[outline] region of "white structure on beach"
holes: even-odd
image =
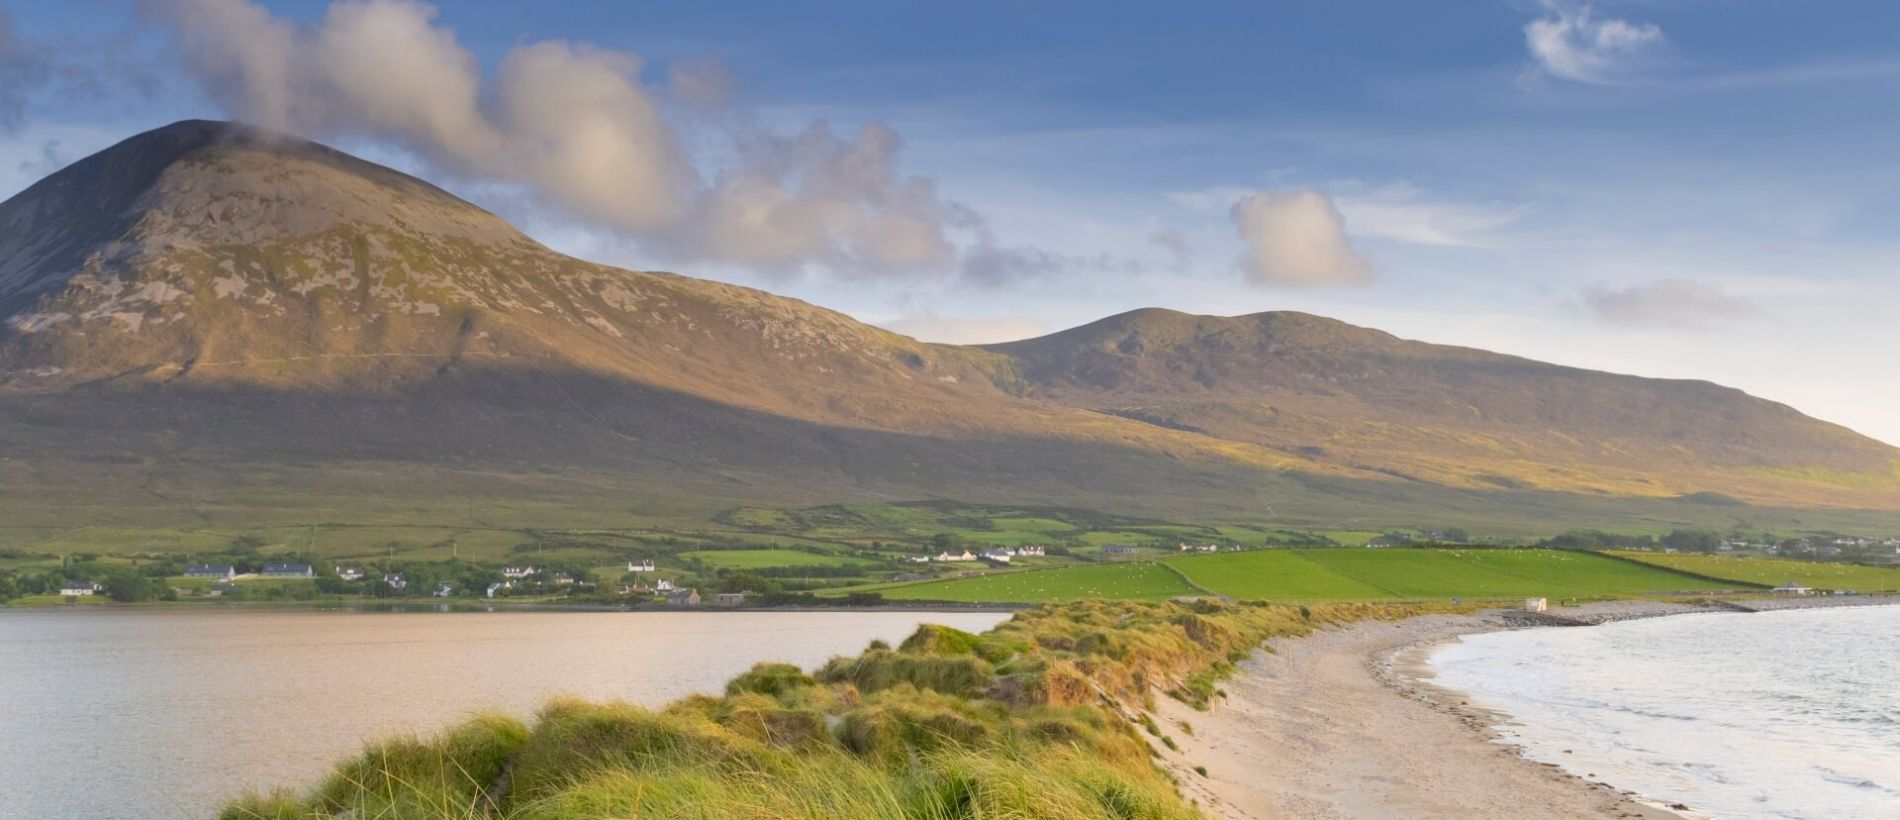
[[[1547,598],[1526,598],[1524,604],[1524,609],[1529,612],[1543,613],[1547,611],[1548,607]]]

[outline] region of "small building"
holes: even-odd
[[[62,585],[58,594],[65,597],[80,597],[91,596],[100,591],[100,585],[85,581],[71,581]]]
[[[495,597],[496,593],[503,588],[502,582],[494,582],[487,585],[485,592],[485,597],[490,598]]]
[[[734,607],[743,605],[749,597],[750,592],[736,592],[732,593],[719,593],[714,596],[714,606]]]
[[[1524,610],[1529,612],[1540,613],[1546,612],[1548,608],[1548,603],[1547,598],[1538,597],[1540,598],[1526,598],[1524,604]]]
[[[628,572],[638,573],[655,572],[656,568],[655,564],[651,559],[628,563],[627,568]]]
[[[530,577],[537,573],[537,568],[531,565],[525,566],[507,566],[502,569],[502,573],[505,578],[516,579],[522,579]]]
[[[227,564],[212,565],[203,564],[187,566],[184,571],[185,577],[196,578],[213,578],[229,580],[234,579],[237,574],[234,566]]]
[[[365,571],[360,567],[347,567],[337,566],[334,571],[337,578],[344,581],[355,581],[362,580],[366,575]]]
[[[1006,550],[1000,549],[992,549],[982,553],[980,557],[986,561],[999,564],[1009,564],[1012,559],[1012,554]]]
[[[1025,545],[1017,548],[1016,553],[1019,557],[1041,557],[1045,556],[1045,547],[1040,545]]]
[[[434,597],[443,598],[454,596],[455,592],[451,585],[446,584],[440,584],[432,594]]]
[[[309,564],[268,564],[262,569],[261,574],[266,577],[299,577],[306,578],[313,577],[313,567]]]
[[[1198,544],[1183,542],[1179,544],[1179,550],[1183,552],[1198,552],[1207,553],[1218,552],[1220,548],[1217,544]]]
[[[666,602],[670,605],[697,605],[702,601],[696,589],[688,589],[676,589],[666,594]]]
[[[1799,584],[1798,582],[1790,581],[1774,588],[1773,592],[1779,594],[1804,596],[1813,594],[1812,588]]]
[[[976,556],[971,553],[967,550],[963,550],[960,554],[952,554],[945,551],[936,556],[934,560],[940,562],[967,562],[977,560]]]
[[[928,555],[917,555],[915,556],[909,556],[907,560],[913,563],[928,563],[933,559]]]
[[[408,581],[405,575],[401,573],[388,573],[383,576],[383,582],[393,590],[402,590],[406,589]]]
[[[1104,547],[1102,552],[1107,555],[1124,555],[1135,554],[1138,548],[1134,545],[1126,544],[1109,544]]]
[[[658,579],[653,590],[660,593],[671,593],[677,590],[676,586],[668,580],[664,579]]]

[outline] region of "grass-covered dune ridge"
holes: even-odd
[[[1417,608],[1365,603],[1299,607],[1254,603],[1090,601],[1028,610],[981,636],[927,625],[896,648],[875,643],[859,657],[834,659],[811,674],[786,664],[761,664],[730,682],[723,694],[692,696],[655,710],[619,703],[551,702],[530,723],[503,716],[479,717],[428,739],[396,738],[373,745],[310,791],[247,795],[222,811],[227,820],[314,818],[658,818],[1118,818],[1156,820],[1201,816],[1151,760],[1152,751],[1136,728],[1162,692],[1205,707],[1221,674],[1268,638],[1305,634],[1328,623],[1416,614]]]

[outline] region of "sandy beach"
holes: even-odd
[[[1179,750],[1154,743],[1163,763],[1210,816],[1232,820],[1273,820],[1277,818],[1446,818],[1514,820],[1527,817],[1610,818],[1702,818],[1691,806],[1650,804],[1611,785],[1523,757],[1515,747],[1497,742],[1498,714],[1470,705],[1460,693],[1433,685],[1426,660],[1432,648],[1457,636],[1541,624],[1578,626],[1716,610],[1756,610],[1900,604],[1894,597],[1831,598],[1818,596],[1695,605],[1652,601],[1608,601],[1554,609],[1542,615],[1506,610],[1470,615],[1434,615],[1393,622],[1364,622],[1299,638],[1273,641],[1240,665],[1211,712],[1199,712],[1171,698],[1160,698],[1157,719]]]
[[[1430,646],[1457,636],[1508,627],[1506,618],[1492,614],[1428,616],[1397,622],[1362,623],[1298,639],[1277,641],[1242,664],[1237,674],[1222,686],[1229,695],[1206,714],[1166,698],[1160,707],[1162,729],[1178,743],[1179,753],[1163,749],[1163,760],[1210,815],[1235,820],[1326,818],[1677,818],[1697,815],[1642,803],[1617,789],[1521,757],[1513,747],[1493,742],[1492,717],[1463,703],[1458,695],[1421,681],[1419,665]],[[1617,620],[1695,610],[1677,605],[1623,602],[1591,605],[1561,614],[1593,620]]]

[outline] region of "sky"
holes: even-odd
[[[500,214],[552,247],[601,262],[721,279],[792,295],[925,340],[970,343],[1030,337],[1148,305],[1222,315],[1300,309],[1417,338],[1644,376],[1716,380],[1900,444],[1900,37],[1900,4],[1885,2],[1462,0],[1458,2],[986,2],[490,2],[175,0],[0,1],[0,196],[137,131],[189,117],[239,119],[308,136],[427,178]]]

